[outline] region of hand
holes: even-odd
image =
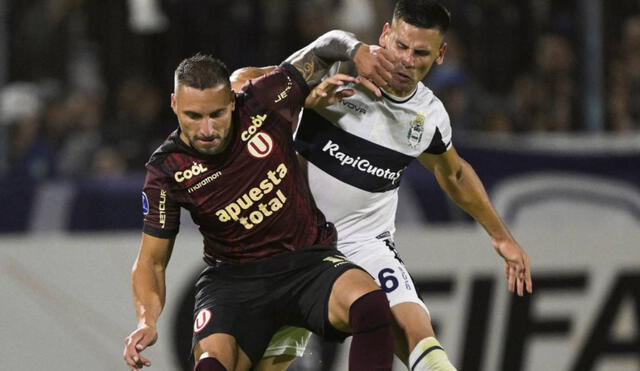
[[[392,79],[392,75],[395,65],[395,57],[393,53],[379,46],[363,44],[357,50],[353,60],[355,64],[361,83],[370,90],[380,97],[381,93],[378,87],[388,86]]]
[[[144,366],[151,367],[151,362],[140,354],[147,347],[153,345],[156,341],[158,336],[156,326],[143,325],[134,331],[125,339],[124,358],[125,361],[132,371],[136,371]]]
[[[349,97],[355,94],[354,89],[345,89],[337,91],[338,87],[342,86],[346,83],[351,82],[355,82],[358,80],[351,76],[343,74],[337,74],[327,78],[314,88],[307,97],[305,101],[305,108],[319,108],[328,106],[336,103],[345,97]]]
[[[496,251],[505,261],[505,275],[508,281],[508,288],[510,292],[517,291],[518,296],[523,296],[525,287],[528,293],[532,293],[533,289],[531,274],[528,256],[515,240],[511,239],[500,241],[492,239],[493,246]]]

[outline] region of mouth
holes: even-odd
[[[395,72],[395,74],[394,74],[397,80],[403,83],[406,83],[412,81],[411,77],[408,75],[404,73],[400,72]]]
[[[203,138],[196,138],[195,141],[199,146],[206,147],[211,147],[216,145],[220,142],[220,138],[216,136],[215,137]]]

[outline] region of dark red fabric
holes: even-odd
[[[211,265],[221,262],[241,263],[316,244],[331,245],[335,240],[335,228],[327,224],[324,216],[315,205],[306,180],[297,160],[292,137],[292,127],[304,102],[308,87],[297,70],[290,66],[284,66],[244,87],[245,91],[237,95],[231,142],[222,154],[211,156],[203,156],[180,140],[178,131],[174,132],[154,154],[148,163],[143,196],[149,201],[144,221],[144,232],[162,238],[172,238],[178,231],[181,207],[187,209],[204,237],[204,260]]]
[[[351,305],[349,313],[349,322],[353,335],[349,356],[349,371],[365,371],[380,370],[391,371],[393,362],[394,341],[391,324],[392,316],[388,300],[383,290],[376,290],[364,295]]]
[[[200,360],[199,360],[195,366],[194,371],[227,371],[227,370],[217,359],[213,358],[204,358]]]

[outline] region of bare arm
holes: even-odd
[[[457,154],[453,147],[441,155],[423,154],[418,158],[422,165],[433,172],[440,186],[452,200],[473,217],[487,232],[491,238],[495,250],[505,261],[505,273],[509,283],[509,290],[513,292],[517,288],[518,295],[523,295],[525,287],[530,294],[532,290],[532,283],[528,257],[526,253],[515,240],[493,207],[482,183],[471,166]]]
[[[370,46],[359,41],[353,34],[339,30],[334,30],[326,33],[304,48],[299,50],[284,61],[290,63],[300,71],[309,85],[313,87],[320,83],[327,74],[332,64],[341,61],[353,61],[356,67],[360,82],[379,96],[381,95],[377,86],[385,86],[392,78],[391,72],[394,67],[394,56],[386,50],[375,46]]]
[[[377,46],[371,46],[360,42],[353,34],[338,30],[334,30],[326,33],[304,48],[300,49],[285,60],[285,62],[292,64],[303,76],[308,85],[313,88],[326,78],[331,67],[335,63],[341,61],[353,61],[359,77],[358,81],[377,95],[382,96],[378,86],[385,86],[392,78],[391,72],[394,67],[394,56],[388,51]],[[232,90],[238,92],[247,81],[259,77],[272,71],[276,66],[266,67],[244,67],[233,72],[230,78]]]
[[[132,283],[134,307],[138,321],[137,329],[130,334],[125,340],[124,360],[134,370],[150,363],[147,359],[141,356],[140,352],[149,346],[154,344],[157,338],[157,330],[156,323],[164,306],[166,289],[165,282],[165,271],[171,255],[174,239],[162,239],[143,233],[139,251],[132,270]]]

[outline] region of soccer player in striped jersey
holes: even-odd
[[[399,0],[395,7],[392,22],[384,25],[379,40],[381,49],[360,43],[353,35],[339,31],[331,31],[286,60],[305,72],[306,81],[316,81],[337,72],[360,76],[362,81],[375,82],[380,88],[381,98],[361,85],[347,84],[356,93],[333,106],[312,110],[305,110],[296,134],[296,150],[307,163],[310,186],[317,204],[338,230],[338,248],[350,259],[366,269],[386,291],[394,317],[395,327],[396,355],[412,370],[454,370],[443,349],[436,339],[427,308],[417,293],[393,241],[399,182],[408,164],[416,159],[435,175],[440,186],[453,200],[483,226],[490,237],[495,250],[504,261],[509,290],[520,295],[533,290],[528,256],[511,234],[493,207],[481,182],[472,167],[457,154],[452,142],[452,131],[448,115],[441,101],[421,82],[432,66],[443,62],[447,46],[444,38],[450,22],[450,14],[444,6],[432,0]],[[307,336],[295,329],[286,328],[276,336],[265,354],[261,369],[285,369],[294,355],[301,356]],[[345,50],[353,51],[345,59]]]

